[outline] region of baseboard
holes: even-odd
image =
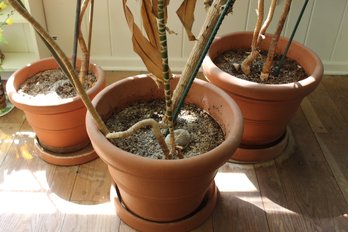
[[[146,72],[146,68],[142,62],[140,58],[136,57],[92,57],[93,62],[101,66],[104,70],[109,71],[142,71]],[[339,62],[323,61],[324,69],[324,75],[348,75],[348,62]],[[186,58],[175,58],[169,59],[170,65],[173,72],[181,72],[186,62]],[[1,72],[2,80],[7,80],[13,72],[5,71]]]
[[[327,61],[323,61],[324,69],[324,74],[329,75],[348,75],[348,62],[337,62]]]

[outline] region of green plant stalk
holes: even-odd
[[[166,110],[165,117],[167,121],[169,131],[170,139],[170,156],[174,156],[176,152],[175,153],[176,147],[174,134],[173,115],[173,107],[171,98],[170,81],[169,69],[168,58],[168,52],[167,41],[166,30],[164,10],[164,0],[158,0],[158,15],[159,35],[160,45],[162,62],[163,70],[164,84],[165,104]]]
[[[45,42],[45,43],[49,48],[51,50],[57,55],[57,62],[63,64],[64,68],[63,69],[72,82],[73,85],[81,98],[87,109],[89,111],[96,122],[97,126],[101,132],[105,135],[109,133],[109,131],[98,113],[92,104],[82,85],[78,79],[77,75],[73,67],[64,53],[60,48],[44,29],[27,11],[19,0],[8,0],[8,1],[16,11],[24,17],[33,27]]]

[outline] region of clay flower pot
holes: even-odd
[[[225,134],[225,141],[214,149],[206,153],[191,158],[178,160],[156,160],[139,156],[125,151],[113,145],[97,128],[90,114],[86,115],[87,131],[96,152],[107,165],[119,193],[119,198],[115,198],[116,211],[119,217],[133,228],[143,231],[187,231],[201,224],[212,212],[216,203],[217,195],[217,190],[214,183],[214,178],[218,170],[230,157],[238,146],[242,135],[242,118],[239,108],[231,98],[223,91],[207,82],[196,80],[191,88],[186,101],[197,105],[209,113],[221,126]],[[124,79],[107,87],[96,96],[93,102],[102,118],[106,119],[114,112],[136,101],[163,98],[163,93],[149,77],[142,75]],[[176,85],[178,79],[174,79],[171,85]]]
[[[84,163],[96,158],[97,156],[90,145],[90,141],[85,128],[85,121],[86,109],[81,99],[77,96],[72,98],[62,99],[55,101],[37,101],[28,98],[18,93],[17,91],[23,82],[37,73],[50,69],[55,69],[59,67],[53,58],[46,58],[28,65],[14,73],[9,79],[6,86],[7,93],[12,103],[18,108],[24,111],[26,118],[36,134],[37,138],[36,145],[40,156],[47,162],[58,165],[74,165]],[[92,99],[105,85],[105,79],[103,70],[98,66],[91,64],[90,66],[91,70],[97,78],[96,84],[86,92]]]
[[[254,162],[263,161],[275,158],[283,151],[287,144],[287,137],[286,128],[289,121],[293,116],[297,110],[303,98],[313,91],[319,85],[323,72],[323,66],[320,59],[314,52],[297,42],[292,42],[287,56],[295,61],[303,67],[308,77],[295,83],[281,84],[261,84],[240,79],[223,71],[216,66],[213,61],[217,56],[229,50],[236,49],[250,49],[252,37],[252,32],[240,32],[230,34],[214,40],[207,55],[204,60],[203,65],[203,72],[205,76],[210,82],[223,89],[236,101],[242,112],[244,120],[244,131],[241,146],[232,157],[233,160],[244,162]],[[277,49],[277,53],[283,53],[288,41],[286,38],[280,38]],[[272,37],[267,36],[260,44],[260,50],[266,50],[269,46]]]

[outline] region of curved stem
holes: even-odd
[[[113,139],[122,138],[128,137],[135,133],[137,130],[150,126],[156,138],[160,145],[166,159],[169,159],[170,157],[168,148],[165,142],[164,136],[161,134],[159,123],[153,119],[146,119],[141,121],[140,121],[135,124],[127,130],[126,131],[109,133],[105,136],[109,139]]]

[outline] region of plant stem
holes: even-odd
[[[74,69],[76,68],[77,50],[77,45],[79,36],[80,28],[80,16],[81,4],[81,0],[77,0],[76,3],[75,23],[74,32],[73,46],[72,61],[72,65]]]
[[[158,122],[153,119],[145,119],[143,120],[138,122],[131,127],[127,130],[122,132],[115,132],[109,133],[105,136],[109,139],[113,139],[122,138],[128,137],[135,133],[139,129],[147,127],[151,127],[152,130],[156,138],[160,145],[166,159],[170,159],[169,151],[167,146],[163,135],[161,132],[160,127]]]
[[[294,27],[285,50],[276,68],[275,74],[273,75],[278,76],[281,68],[286,57],[290,46],[294,37],[300,22],[302,18],[304,12],[306,8],[309,1],[310,0],[305,0],[304,4],[303,5],[299,16]]]
[[[257,50],[258,42],[263,19],[264,15],[264,0],[258,0],[258,7],[257,11],[258,17],[253,34],[253,36],[251,46],[251,52],[244,60],[241,65],[241,68],[243,72],[245,75],[249,75],[250,71],[250,66],[252,62],[256,59],[259,53]]]
[[[45,30],[28,12],[22,5],[19,0],[8,0],[8,1],[16,11],[24,17],[33,27],[36,31],[41,37],[52,52],[53,51],[57,56],[56,58],[59,64],[63,64],[63,70],[67,72],[68,76],[72,82],[72,84],[75,88],[77,93],[78,93],[86,107],[91,114],[94,119],[95,120],[99,130],[105,135],[109,133],[109,132],[105,124],[91,102],[78,78],[76,73],[73,67],[64,53],[60,48]]]
[[[88,73],[89,60],[90,54],[89,48],[87,47],[80,25],[79,30],[79,35],[78,39],[80,47],[82,54],[81,64],[79,76],[80,82],[83,83],[85,79],[85,77]],[[84,0],[81,7],[81,11],[79,19],[79,25],[83,24],[82,23],[83,18],[86,12],[90,0]]]
[[[266,60],[263,66],[262,71],[260,77],[261,80],[267,80],[269,76],[269,74],[273,60],[278,41],[279,41],[281,31],[282,31],[286,19],[290,9],[290,7],[292,0],[286,0],[284,4],[284,7],[282,13],[280,17],[276,31],[273,36],[268,52]]]
[[[86,61],[86,65],[87,69],[89,67],[90,59],[91,48],[92,34],[93,24],[94,8],[94,0],[90,0],[90,8],[89,21],[88,38],[87,46],[88,52],[88,60]]]
[[[204,24],[202,25],[200,33],[197,40],[195,41],[194,46],[186,63],[180,78],[179,82],[174,90],[172,100],[173,104],[173,108],[179,109],[178,104],[180,99],[184,100],[185,96],[183,98],[183,93],[188,91],[187,87],[189,87],[196,75],[198,71],[197,64],[199,68],[203,60],[201,55],[205,56],[207,50],[207,46],[208,42],[212,38],[210,36],[214,30],[215,26],[219,19],[226,3],[226,0],[215,0],[209,10],[206,17]]]
[[[273,18],[273,17],[277,2],[277,0],[272,0],[267,17],[262,26],[259,33],[257,44],[259,44],[259,40],[263,37],[265,36],[266,31],[268,28]]]
[[[169,70],[168,59],[168,52],[167,43],[166,28],[164,16],[164,0],[158,0],[158,17],[159,35],[161,54],[163,70],[164,84],[165,104],[166,110],[165,117],[167,121],[170,137],[170,156],[174,156],[176,152],[176,147],[174,131],[173,118],[173,109],[171,97],[170,82]]]

